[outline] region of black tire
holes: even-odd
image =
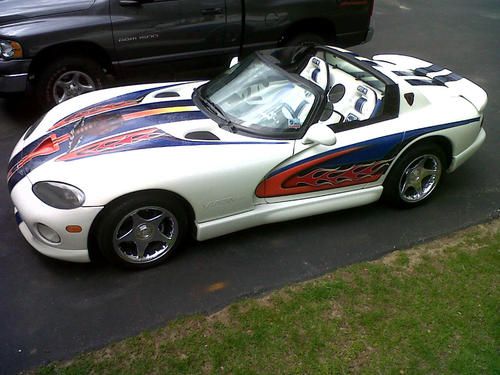
[[[443,177],[446,166],[445,162],[446,158],[444,151],[437,145],[429,143],[417,145],[409,149],[398,159],[384,182],[383,198],[391,205],[402,208],[410,208],[418,206],[425,203],[433,196],[439,185]]]
[[[324,44],[325,40],[322,36],[314,33],[301,33],[292,37],[286,41],[285,40],[284,46],[288,47],[295,46],[299,46],[311,43],[316,44]]]
[[[152,192],[145,192],[126,196],[113,202],[104,208],[99,217],[92,234],[102,255],[114,264],[131,269],[143,269],[153,267],[165,261],[172,256],[182,243],[188,231],[188,217],[183,204],[174,196],[168,193]],[[162,219],[151,221],[150,219],[163,212],[166,216]],[[160,233],[173,239],[168,241],[162,236],[160,241],[156,241]],[[144,248],[142,260],[139,254],[140,248]]]
[[[87,81],[87,77],[90,78],[92,85],[95,90],[103,87],[104,81],[104,73],[102,67],[95,60],[81,56],[67,56],[48,63],[40,69],[35,81],[35,92],[39,105],[44,109],[48,109],[59,103],[54,96],[54,86],[59,80],[72,72],[81,72],[82,82]],[[80,95],[75,92],[75,96]],[[57,93],[61,90],[56,89]]]

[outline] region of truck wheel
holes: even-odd
[[[104,77],[104,73],[101,66],[95,61],[89,58],[74,56],[68,56],[52,62],[42,68],[41,73],[36,81],[35,86],[36,94],[40,104],[45,109],[47,109],[81,94],[99,89],[103,86]]]
[[[317,34],[313,33],[301,33],[291,38],[285,42],[285,46],[288,47],[295,46],[299,46],[310,43],[319,44],[323,44],[326,40],[321,36]]]

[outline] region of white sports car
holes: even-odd
[[[250,56],[211,82],[187,82],[120,87],[87,94],[68,101],[54,108],[28,130],[14,149],[8,168],[8,183],[21,233],[33,247],[47,256],[75,262],[86,262],[99,252],[115,263],[136,268],[149,267],[167,259],[189,232],[201,241],[246,228],[372,203],[383,197],[400,206],[415,206],[430,199],[445,171],[452,172],[478,150],[485,138],[482,122],[487,95],[479,86],[444,68],[415,58],[397,55],[379,55],[369,59],[335,47],[304,46],[299,48],[264,51]]]

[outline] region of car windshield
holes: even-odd
[[[219,111],[224,118],[238,127],[251,132],[266,135],[271,135],[296,133],[303,127],[311,112],[317,97],[313,89],[309,87],[307,82],[302,82],[300,77],[296,78],[256,55],[254,55],[211,82],[203,90],[203,99]]]

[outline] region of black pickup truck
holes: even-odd
[[[151,71],[156,67],[163,69],[187,69],[195,64],[199,67],[217,64],[231,56],[244,55],[254,50],[281,45],[289,45],[307,42],[327,42],[347,46],[371,39],[372,31],[370,24],[374,0],[43,0],[0,0],[0,95],[13,92],[34,91],[41,104],[48,107],[85,92],[94,90],[105,85],[107,76],[128,77],[138,70]]]

